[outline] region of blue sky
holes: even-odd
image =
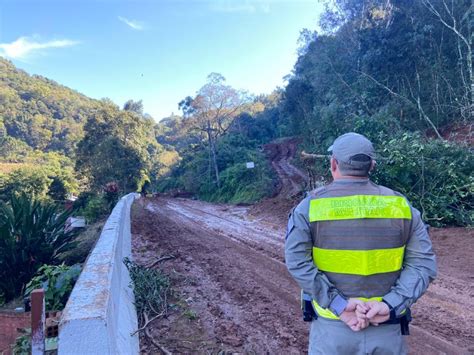
[[[177,103],[186,96],[193,95],[205,83],[207,75],[212,72],[221,73],[233,87],[255,93],[269,93],[278,86],[284,86],[283,77],[290,73],[296,60],[297,38],[304,27],[315,31],[322,8],[318,0],[244,0],[184,1],[148,0],[120,1],[104,0],[90,1],[68,0],[43,1],[1,0],[0,5],[0,54],[31,74],[43,75],[93,98],[109,97],[121,106],[128,99],[143,100],[145,110],[158,120],[172,113],[179,113]]]

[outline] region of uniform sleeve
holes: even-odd
[[[312,296],[318,303],[321,307],[334,309],[338,315],[343,311],[347,302],[345,299],[331,283],[323,273],[319,272],[312,260],[312,249],[313,243],[308,220],[309,202],[309,197],[303,200],[293,211],[289,216],[285,246],[285,259],[286,265],[290,273],[304,292]]]
[[[427,229],[421,218],[419,210],[412,208],[412,215],[413,220],[410,237],[406,247],[402,270],[399,278],[388,294],[382,298],[393,307],[398,315],[417,301],[416,300],[422,296],[427,289],[430,282],[434,280],[437,274],[437,270],[436,261]]]

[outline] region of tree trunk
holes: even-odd
[[[210,154],[212,155],[212,161],[214,165],[217,187],[220,188],[220,181],[218,168],[217,163],[216,153],[215,144],[214,140],[212,136],[212,129],[209,121],[208,120],[207,124],[207,128],[206,132],[208,136],[208,141]]]
[[[215,143],[212,139],[211,141],[211,145],[212,149],[213,159],[215,171],[217,186],[219,189],[220,187],[220,180],[218,168],[217,163],[216,154]]]

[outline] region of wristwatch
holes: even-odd
[[[382,301],[384,303],[389,307],[390,315],[389,321],[393,321],[393,320],[397,319],[396,313],[394,308],[386,301],[383,298]]]

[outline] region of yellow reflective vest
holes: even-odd
[[[398,278],[402,267],[405,248],[408,240],[412,217],[410,206],[405,198],[392,190],[369,182],[355,191],[353,186],[341,184],[328,186],[315,191],[310,201],[308,214],[313,241],[313,261],[317,267],[345,297],[366,300],[381,300],[383,295],[387,294]],[[313,299],[313,305],[319,316],[332,319],[339,318],[329,310],[321,307]]]

